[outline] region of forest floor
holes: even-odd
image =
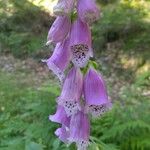
[[[57,79],[52,72],[48,70],[47,66],[41,62],[32,58],[20,59],[15,58],[12,54],[6,55],[1,54],[0,59],[0,124],[0,135],[3,139],[0,139],[0,150],[20,150],[20,146],[26,147],[21,149],[31,150],[34,149],[42,150],[45,145],[47,149],[59,150],[60,141],[55,138],[53,133],[57,126],[54,124],[49,122],[48,119],[49,114],[53,114],[56,108],[56,104],[55,99],[59,96],[60,92],[60,88],[59,83]],[[129,101],[128,105],[133,104],[135,99],[137,104],[143,99],[143,96],[148,98],[144,98],[147,100],[150,95],[149,90],[149,76],[147,71],[142,71],[143,73],[140,77],[136,78],[136,72],[140,72],[141,66],[136,68],[136,71],[132,67],[132,72],[131,69],[132,65],[137,64],[136,60],[127,59],[129,64],[128,66],[124,66],[124,63],[121,64],[119,59],[122,52],[117,53],[119,52],[111,47],[111,52],[109,49],[97,59],[100,69],[103,74],[108,86],[109,94],[111,98],[113,103],[118,101],[123,105]],[[99,127],[99,123],[95,121],[94,130]],[[142,64],[142,70],[144,68],[148,69],[147,63]],[[63,144],[61,149],[67,150]],[[54,141],[49,143],[52,138]],[[132,102],[131,104],[130,99]]]
[[[39,88],[45,83],[49,83],[56,84],[57,87],[59,84],[58,80],[50,70],[48,70],[47,66],[44,64],[43,63],[31,58],[28,58],[23,60],[15,58],[13,55],[9,54],[7,55],[1,55],[0,58],[0,65],[1,81],[7,80],[7,76],[8,76],[8,80],[15,82],[23,86],[24,85],[29,86],[27,87]],[[118,77],[117,76],[115,70],[115,65],[114,63],[111,69],[113,72],[110,76],[105,75],[104,77],[106,81],[109,86],[113,86],[113,90],[110,91],[110,97],[112,97],[112,99],[116,99],[119,98],[119,94],[118,94],[122,87],[123,87],[129,84],[131,82],[126,82]],[[109,58],[107,59],[113,59],[108,56]],[[12,75],[12,79],[11,77]],[[3,78],[4,76],[4,80]],[[14,79],[15,77],[15,81]]]

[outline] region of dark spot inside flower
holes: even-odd
[[[96,111],[99,109],[95,108],[93,109]]]
[[[106,109],[108,109],[106,105],[90,105],[89,108],[91,113],[94,113],[92,114],[98,116],[96,115],[101,116],[108,110]]]

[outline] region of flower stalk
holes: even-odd
[[[94,117],[100,117],[107,111],[111,108],[111,103],[109,99],[106,84],[102,76],[97,69],[98,68],[96,62],[90,60],[93,56],[92,40],[90,27],[92,23],[99,19],[100,15],[100,11],[96,4],[95,0],[59,0],[57,4],[54,8],[54,12],[56,19],[48,32],[47,45],[52,43],[56,45],[53,52],[52,56],[48,59],[44,60],[49,68],[58,77],[62,84],[61,95],[56,99],[57,105],[57,110],[55,114],[49,116],[49,120],[58,123],[62,126],[55,131],[55,135],[63,142],[69,144],[75,142],[78,150],[87,150],[87,148],[90,143],[90,116]],[[68,73],[63,72],[68,68],[71,63],[72,67]]]

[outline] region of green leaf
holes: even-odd
[[[57,139],[53,142],[53,150],[58,150],[60,146],[60,141],[61,140]]]
[[[33,142],[29,142],[28,144],[28,141],[25,147],[25,150],[43,150],[43,148],[44,146],[40,144]]]

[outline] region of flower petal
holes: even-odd
[[[54,115],[50,115],[49,117],[49,121],[50,120],[54,122],[59,123],[67,127],[69,127],[70,123],[70,118],[68,117],[67,116],[65,111],[63,107],[58,105],[56,113]]]
[[[82,67],[86,66],[87,62],[88,62],[89,58],[93,56],[93,53],[91,45],[91,32],[88,25],[85,23],[84,23],[78,18],[72,25],[71,29],[70,40],[70,44],[72,55],[72,61],[74,64],[74,65],[78,67]]]
[[[68,15],[70,12],[71,14],[71,12],[74,8],[75,0],[59,0],[57,4],[53,9],[53,13],[57,16]]]
[[[96,116],[101,116],[105,112],[110,109],[111,105],[111,102],[109,101],[107,92],[106,85],[101,74],[98,74],[96,70],[92,68],[90,68],[85,77],[84,82],[84,96],[86,103],[86,112],[90,112],[93,116],[98,117]]]
[[[106,103],[108,104],[98,105],[90,105],[88,106],[87,104],[86,108],[86,112],[89,113],[91,113],[93,117],[95,117],[96,118],[101,116],[106,112],[112,108],[112,104],[110,103]]]
[[[71,117],[70,126],[70,132],[69,141],[74,142],[76,142],[78,149],[83,150],[85,150],[87,147],[89,143],[90,127],[90,125],[89,121],[88,116],[81,111],[78,111],[78,113]]]
[[[87,23],[90,24],[99,19],[100,15],[100,13],[99,9],[96,5],[95,0],[78,0],[77,7],[77,11],[79,16],[82,21]]]
[[[47,60],[44,61],[47,63],[47,64],[50,70],[52,70],[54,73],[55,74],[57,75],[61,82],[63,82],[63,81],[65,77],[64,73],[62,72],[65,70],[69,63],[70,59],[70,51],[68,43],[69,45],[69,43],[67,39],[64,42],[60,43],[57,44],[53,53],[51,57]]]
[[[87,104],[92,105],[99,105],[104,104],[108,102],[108,98],[106,86],[104,81],[102,75],[98,74],[96,70],[92,68],[90,68],[85,76],[84,81],[84,96]]]
[[[47,45],[48,45],[52,42],[57,43],[63,41],[67,36],[70,30],[71,25],[71,21],[68,16],[59,16],[59,18],[58,16],[52,25],[48,33],[47,41]]]
[[[61,126],[63,127],[59,128],[55,131],[55,135],[58,136],[61,141],[65,143],[68,143],[69,131],[68,132],[65,126]]]
[[[82,93],[83,85],[83,76],[79,68],[73,67],[69,72],[65,80],[60,97],[58,99],[58,104],[64,106],[66,112],[68,116],[70,116],[74,114],[79,110],[80,110],[80,98]]]

